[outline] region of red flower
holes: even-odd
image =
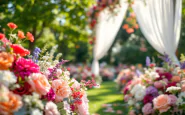
[[[25,38],[24,33],[22,31],[18,31],[18,37],[21,39]]]
[[[29,32],[27,32],[27,35],[26,35],[29,41],[30,40],[32,43],[34,40],[34,36]]]
[[[148,103],[152,103],[152,100],[155,98],[151,95],[146,95],[143,100],[144,105],[145,104]]]
[[[5,36],[5,35],[1,33],[0,34],[0,40],[6,37]]]
[[[12,47],[15,54],[19,54],[21,56],[25,56],[30,54],[30,51],[26,49],[20,45],[16,44],[12,44],[11,47],[11,49]]]
[[[22,95],[20,96],[27,94],[25,95],[31,94],[31,90],[30,92],[31,86],[26,82],[25,81],[24,86],[21,86],[21,87],[14,90],[13,92],[16,94]]]
[[[11,29],[16,29],[17,27],[17,25],[11,22],[6,25]]]
[[[163,78],[164,75],[164,79],[165,78],[169,80],[171,80],[173,76],[172,75],[171,73],[166,72],[164,73],[159,73],[159,77],[160,76],[157,80],[162,80]]]

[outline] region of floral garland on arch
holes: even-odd
[[[140,76],[141,77],[136,77],[126,85],[123,91],[124,93],[124,99],[127,103],[130,108],[130,110],[129,114],[132,115],[137,115],[141,114],[146,115],[184,115],[185,113],[185,108],[184,110],[185,104],[185,83],[184,85],[185,73],[184,69],[185,59],[183,55],[181,57],[181,67],[174,65],[168,56],[160,57],[164,60],[163,67],[156,67],[155,63],[150,63],[150,59],[148,57],[146,61],[148,67],[145,71],[144,75]]]
[[[102,12],[107,7],[110,12],[110,14],[115,15],[118,13],[113,10],[115,9],[118,4],[119,7],[120,3],[120,0],[97,0],[97,1],[96,5],[92,6],[88,12],[87,11],[87,15],[89,18],[88,20],[89,26],[93,32],[92,31],[92,36],[90,36],[90,38],[89,43],[93,45],[95,42],[96,38],[94,36],[95,30],[94,30],[96,25],[98,21],[98,19],[100,12]],[[139,27],[136,20],[136,17],[133,10],[132,9],[132,5],[134,4],[134,0],[128,0],[126,1],[129,5],[128,8],[129,14],[127,18],[126,16],[126,24],[125,24],[121,27],[129,34],[133,33],[135,29],[136,31]],[[144,1],[146,0],[142,0]]]
[[[58,54],[54,59],[53,55],[57,47],[53,47],[50,52],[46,52],[46,49],[42,50],[39,48],[35,48],[32,55],[30,55],[30,51],[24,48],[21,44],[23,41],[28,40],[32,42],[34,41],[34,36],[29,32],[27,32],[26,37],[22,31],[18,31],[18,33],[13,33],[16,31],[17,25],[13,23],[9,23],[7,24],[10,29],[10,33],[8,39],[6,38],[4,34],[0,33],[0,114],[7,115],[11,114],[20,115],[61,115],[75,114],[82,115],[89,115],[88,106],[88,101],[86,91],[88,87],[96,86],[96,84],[93,80],[88,82],[83,81],[79,83],[79,82],[74,79],[70,79],[70,74],[68,70],[62,65],[69,61],[63,60],[59,61],[61,54]]]

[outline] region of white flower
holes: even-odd
[[[56,104],[51,101],[49,103],[48,101],[45,107],[45,109],[44,112],[45,110],[45,115],[60,115],[60,114],[57,108]]]
[[[183,104],[183,99],[182,98],[178,98],[176,102],[176,103],[178,106]]]
[[[67,113],[70,113],[70,106],[67,101],[63,101],[64,107],[64,111],[65,109]]]
[[[135,99],[139,101],[143,100],[144,97],[146,93],[145,88],[142,89],[141,87],[141,89],[136,91],[135,95]]]
[[[62,74],[62,70],[61,69],[57,69],[56,72],[56,76],[60,76]]]
[[[9,71],[0,71],[0,83],[8,87],[11,83],[12,84],[16,83],[17,79],[13,73]]]
[[[139,84],[135,85],[131,90],[131,94],[135,95],[136,91],[140,90],[141,89],[145,89],[145,87],[143,85]]]
[[[33,109],[31,113],[31,115],[43,115],[43,113],[38,109]]]
[[[4,102],[3,101],[7,102],[9,99],[7,96],[9,92],[8,88],[3,85],[1,85],[0,88],[0,102]]]
[[[129,100],[128,103],[129,107],[130,106],[134,105],[134,101],[133,100]]]
[[[177,91],[181,90],[181,87],[171,86],[172,87],[168,87],[166,91],[166,92],[170,92],[170,93],[174,91]]]
[[[154,79],[159,78],[159,74],[157,72],[153,71],[149,73],[150,78]]]

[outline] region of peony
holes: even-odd
[[[9,87],[10,84],[12,84],[16,83],[17,79],[12,72],[8,71],[0,71],[0,83],[1,83],[7,87]]]
[[[44,112],[45,110],[45,115],[60,115],[60,114],[57,108],[57,105],[51,101],[50,101],[46,103],[45,109]]]
[[[18,36],[17,34],[18,38],[22,39],[25,38],[24,33],[22,31],[18,31]]]
[[[19,110],[22,106],[23,105],[21,99],[21,97],[20,96],[15,94],[11,92],[7,92],[6,98],[7,96],[8,100],[4,101],[0,101],[0,113],[4,115],[10,115],[14,113],[12,112],[15,112]]]
[[[32,42],[34,41],[34,36],[29,32],[27,32],[26,36],[28,37],[26,38]]]
[[[14,59],[13,55],[10,54],[6,52],[1,52],[0,55],[0,70],[6,70],[10,67],[11,67],[14,60]]]
[[[16,76],[20,76],[23,80],[25,78],[23,77],[28,77],[30,74],[35,73],[39,73],[40,69],[38,65],[36,64],[30,59],[19,58],[15,63],[14,67],[13,65],[13,70],[15,74],[16,72]]]
[[[131,94],[135,95],[136,92],[140,90],[145,88],[143,85],[139,84],[135,85],[131,90]]]
[[[13,51],[15,54],[19,54],[21,56],[26,56],[30,54],[30,51],[26,49],[20,45],[16,44],[12,44],[11,47],[12,49],[13,47]]]
[[[11,22],[6,25],[11,29],[16,29],[17,27],[17,25]]]
[[[35,73],[31,74],[28,78],[29,78],[28,82],[31,86],[34,91],[41,95],[45,95],[49,92],[51,87],[45,75],[44,75],[40,73]]]
[[[145,89],[142,89],[138,90],[135,94],[135,99],[139,101],[143,100],[143,99],[145,95],[146,94]]]
[[[170,97],[167,95],[161,94],[163,95],[160,95],[153,100],[154,108],[155,109],[159,110],[160,113],[166,112],[170,109],[170,105],[171,101]]]
[[[142,109],[143,114],[144,112],[144,115],[147,115],[152,114],[153,110],[152,105],[151,103],[147,103],[147,105],[146,103]]]
[[[169,95],[169,97],[171,100],[170,104],[173,105],[175,105],[177,101],[177,97],[174,95]]]
[[[71,92],[70,88],[67,82],[63,80],[59,79],[57,79],[52,82],[52,87],[56,95],[55,100],[56,102],[60,102],[61,101],[65,98],[69,97],[69,96]]]

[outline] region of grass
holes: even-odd
[[[92,89],[88,91],[88,98],[90,102],[89,103],[89,110],[91,115],[95,113],[97,114],[104,115],[115,115],[117,110],[121,110],[123,112],[122,115],[126,115],[127,113],[127,109],[124,105],[123,107],[124,102],[123,100],[123,96],[116,88],[116,84],[114,82],[110,81],[108,82],[104,82],[102,83],[100,88],[94,89]],[[112,107],[115,112],[113,113],[107,112],[105,112],[103,111],[107,109],[102,107],[103,104],[112,104]],[[122,104],[122,106],[118,106],[117,104]]]

